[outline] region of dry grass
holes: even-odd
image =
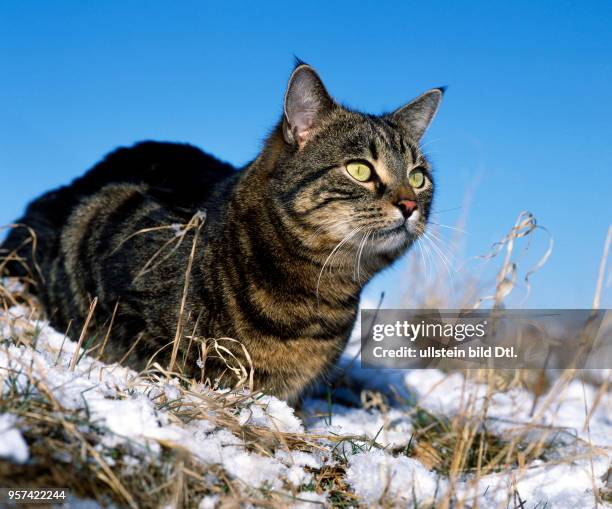
[[[33,460],[21,466],[0,459],[0,486],[20,488],[60,487],[69,489],[75,496],[96,500],[104,505],[111,503],[133,508],[158,508],[162,500],[174,507],[195,507],[204,495],[219,495],[222,504],[233,507],[241,503],[250,503],[257,507],[284,507],[295,498],[295,490],[288,485],[283,493],[264,489],[255,490],[239,481],[232,480],[219,466],[204,465],[178,444],[161,441],[162,453],[158,459],[134,463],[128,461],[134,453],[123,446],[107,449],[102,438],[109,436],[109,431],[92,424],[86,408],[76,411],[62,407],[49,387],[26,368],[18,371],[0,370],[0,380],[5,391],[0,402],[0,414],[8,413],[17,416]],[[326,451],[333,456],[333,444],[345,440],[366,441],[364,436],[346,437],[324,435],[289,433],[258,426],[241,424],[237,417],[241,409],[256,403],[258,395],[237,391],[225,392],[197,390],[191,380],[179,378],[180,397],[170,401],[162,394],[154,398],[156,407],[167,412],[176,423],[185,423],[200,419],[210,421],[217,427],[230,431],[244,442],[245,450],[271,457],[276,450],[299,451]],[[333,498],[354,500],[341,479],[342,468],[309,469],[314,476],[312,485],[305,488],[315,491],[327,490]],[[153,388],[163,386],[169,379],[181,376],[169,372],[155,363],[146,373],[142,373],[139,382]],[[36,348],[38,329],[30,321],[21,321],[20,325],[31,325],[18,337],[18,343],[29,348]],[[21,374],[29,380],[25,389],[16,381]],[[22,296],[12,295],[15,303],[22,303]],[[122,397],[131,397],[127,392]]]
[[[247,503],[257,507],[285,507],[296,500],[297,490],[289,485],[282,491],[250,487],[228,475],[221,466],[203,465],[186,450],[172,443],[161,442],[162,453],[156,461],[128,461],[132,453],[121,446],[111,450],[106,449],[102,439],[107,430],[99,429],[89,419],[85,408],[77,411],[63,408],[55,398],[51,389],[25,369],[20,372],[0,370],[0,377],[5,391],[0,402],[0,412],[17,415],[33,460],[22,466],[0,460],[0,485],[15,487],[64,487],[79,497],[96,500],[104,505],[114,503],[120,507],[155,508],[163,503],[173,507],[196,507],[203,495],[219,495],[221,507],[238,507]],[[469,479],[475,485],[483,475],[510,470],[525,471],[535,459],[553,464],[573,461],[600,453],[595,447],[572,436],[569,430],[536,424],[541,414],[557,402],[577,373],[570,369],[553,380],[543,373],[481,370],[465,372],[466,380],[487,384],[488,391],[484,401],[477,401],[467,391],[460,411],[452,417],[435,415],[409,401],[401,406],[412,422],[413,433],[407,446],[387,452],[413,457],[449,480],[447,492],[440,494],[436,507],[449,508],[473,507],[470,499],[459,499],[454,489],[457,482]],[[240,424],[237,414],[257,400],[257,396],[240,391],[221,392],[196,390],[194,381],[183,378],[175,369],[179,340],[192,338],[184,333],[179,322],[173,344],[172,362],[166,368],[153,362],[141,376],[141,382],[158,388],[172,378],[179,380],[180,397],[172,401],[161,395],[154,399],[157,408],[162,409],[178,424],[201,419],[230,431],[244,442],[246,450],[270,457],[277,451],[316,451],[336,460],[334,465],[310,470],[314,480],[301,490],[326,494],[333,507],[366,507],[352,491],[345,479],[347,464],[343,451],[347,445],[357,452],[366,448],[381,447],[376,438],[290,433],[264,427]],[[526,240],[539,229],[533,216],[523,212],[514,226],[493,248],[487,259],[502,258],[493,293],[473,299],[472,286],[465,296],[472,299],[472,308],[488,303],[500,308],[517,284],[519,269],[512,256],[518,242]],[[506,435],[495,434],[488,429],[488,407],[494,394],[514,387],[525,387],[534,393],[534,404],[540,402],[531,422],[517,422]],[[0,292],[3,309],[19,304],[30,308],[35,319],[38,315],[36,301],[25,292],[2,286]],[[551,242],[534,267],[526,272],[522,279],[528,290],[532,274],[542,267],[553,249]],[[612,235],[612,227],[608,235],[594,305],[599,306],[607,256]],[[386,412],[388,394],[368,394],[368,407]],[[33,326],[15,341],[34,349],[38,330]],[[247,387],[253,371],[247,366],[236,367],[228,358],[228,364]],[[612,499],[610,489],[599,492],[593,479],[595,505]],[[428,303],[443,308],[444,296],[429,294]],[[514,491],[509,507],[524,507],[519,493]],[[18,375],[26,375],[29,382],[25,390],[16,383]],[[394,501],[383,496],[379,503],[384,507],[394,507]],[[585,408],[585,430],[593,412],[593,408]],[[221,342],[212,345],[221,357],[224,351]],[[609,380],[600,389],[601,396],[610,390]],[[73,370],[82,357],[75,355],[70,366]],[[84,345],[86,326],[79,336],[79,345]],[[185,279],[186,294],[190,271],[188,266]],[[413,507],[431,507],[414,501]],[[349,381],[345,388],[355,390]],[[89,312],[94,313],[95,299]],[[200,223],[191,225],[199,231]]]

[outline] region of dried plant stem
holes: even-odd
[[[119,361],[118,365],[122,366],[126,360],[134,350],[143,338],[145,334],[146,333],[140,333],[137,338],[132,344],[128,350]]]
[[[109,338],[111,333],[111,329],[112,329],[118,308],[119,304],[119,301],[117,301],[114,307],[113,311],[107,332],[104,339],[100,350],[97,356],[97,358],[98,362],[101,358],[103,354]]]
[[[195,231],[190,254],[185,275],[183,290],[179,312],[178,322],[174,339],[170,362],[168,367],[168,371],[173,372],[178,352],[184,324],[183,323],[191,273],[197,245],[201,229],[205,221],[202,218],[197,226]]]
[[[604,246],[604,250],[600,261],[597,284],[592,306],[593,309],[599,309],[601,301],[601,295],[606,265],[609,254],[610,245],[612,240],[612,225],[610,225],[608,229],[606,240]]]
[[[89,310],[78,341],[77,346],[72,357],[70,365],[70,370],[74,371],[78,360],[80,351],[85,337],[96,306],[98,301],[96,296],[92,301],[90,305]]]

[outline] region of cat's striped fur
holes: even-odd
[[[199,341],[208,338],[234,338],[221,343],[246,365],[253,364],[256,387],[292,399],[330,367],[340,354],[354,325],[361,288],[373,275],[399,258],[425,228],[433,194],[433,180],[418,142],[437,109],[442,90],[434,89],[392,114],[380,116],[364,115],[339,106],[326,92],[316,72],[302,63],[293,72],[286,95],[283,119],[268,138],[260,155],[240,172],[189,145],[147,142],[115,151],[79,179],[32,202],[20,222],[36,233],[37,246],[34,258],[28,228],[15,227],[1,248],[13,260],[5,265],[8,275],[29,276],[54,326],[78,334],[94,298],[98,298],[90,329],[100,342],[116,310],[105,356],[116,361],[132,349],[127,362],[140,369],[151,356],[165,366],[170,357],[186,287],[177,367],[190,376],[201,378]],[[211,349],[204,365],[206,378],[230,385],[234,377]],[[346,163],[360,160],[372,169],[371,180],[360,183],[346,172]],[[421,189],[412,189],[406,177],[413,167],[421,168],[427,178]],[[407,215],[402,203],[415,203],[415,212]],[[192,268],[185,286],[188,265]]]

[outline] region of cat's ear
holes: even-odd
[[[305,64],[300,64],[295,69],[290,77],[284,100],[283,134],[287,143],[296,144],[301,147],[307,140],[313,129],[321,119],[334,108],[334,102],[326,90],[319,76],[313,68]]]
[[[423,135],[435,116],[441,101],[445,88],[435,88],[424,93],[408,104],[398,109],[389,116],[415,139],[419,140]]]

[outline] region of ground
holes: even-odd
[[[515,375],[490,372],[443,373],[437,370],[363,370],[354,356],[356,345],[349,348],[341,362],[342,373],[331,390],[321,389],[295,409],[271,396],[241,390],[225,391],[170,375],[160,365],[140,374],[118,364],[108,365],[97,360],[95,349],[82,348],[35,316],[26,303],[15,303],[0,313],[0,485],[16,487],[66,487],[70,491],[68,507],[237,507],[351,507],[612,508],[612,398],[609,388],[610,372],[564,372],[548,377],[544,390],[529,390]]]

